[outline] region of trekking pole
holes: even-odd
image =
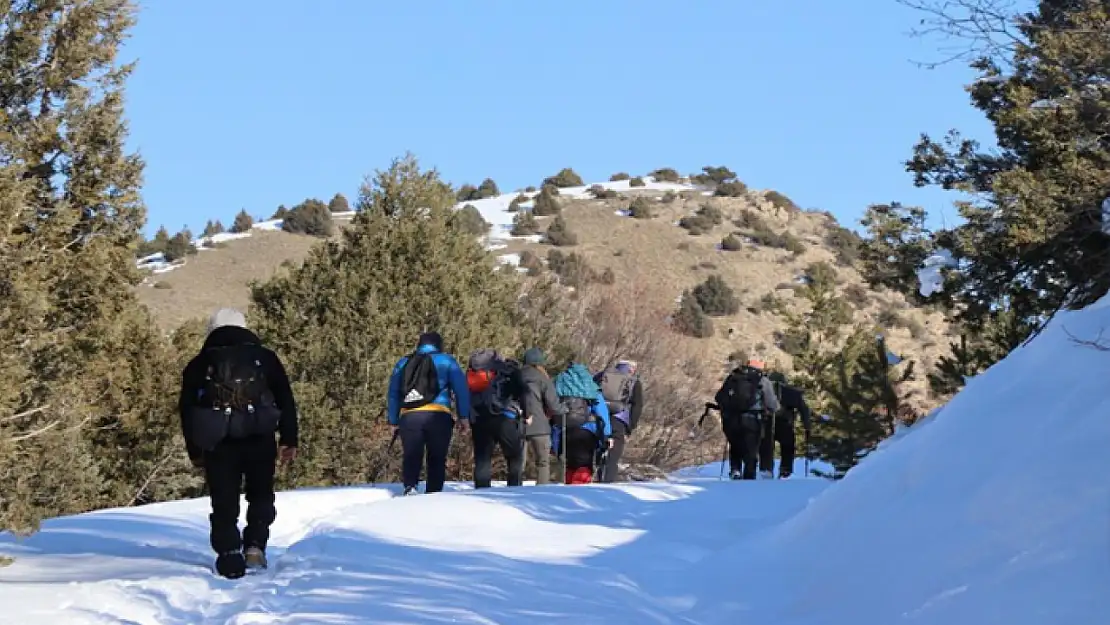
[[[726,439],[723,448],[722,459],[721,463],[720,470],[719,480],[723,480],[725,471],[725,465],[728,460],[730,444],[726,435]]]

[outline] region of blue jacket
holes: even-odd
[[[607,405],[603,394],[599,391],[595,402],[592,407],[592,412],[603,424],[603,433],[605,438],[611,437],[613,432],[611,419]],[[582,428],[597,433],[597,421],[583,424]]]
[[[451,355],[440,352],[432,345],[420,345],[417,352],[431,354],[438,376],[440,391],[432,403],[413,410],[432,411],[451,412],[451,397],[453,396],[458,417],[464,419],[470,419],[470,395],[465,375],[457,361]],[[398,425],[400,416],[410,410],[402,411],[401,406],[403,398],[401,386],[403,369],[408,360],[407,354],[397,362],[391,375],[387,399],[387,415],[390,425]]]

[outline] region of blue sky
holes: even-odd
[[[238,209],[268,217],[278,205],[343,192],[353,201],[363,177],[408,151],[458,185],[492,176],[505,191],[531,185],[569,165],[590,182],[606,180],[615,171],[642,173],[664,166],[688,173],[710,164],[728,165],[752,188],[776,188],[804,207],[831,210],[843,224],[854,226],[867,204],[899,200],[954,218],[950,193],[914,189],[903,164],[921,131],[937,136],[954,127],[988,140],[990,128],[962,90],[973,74],[960,64],[926,71],[911,61],[937,59],[936,44],[907,36],[920,16],[891,0],[662,1],[650,0],[473,0],[453,2],[384,2],[376,0],[225,0],[145,1],[123,58],[140,61],[127,90],[131,143],[147,161],[144,194],[149,209],[147,234],[164,223],[172,232],[186,225],[198,231],[210,217],[229,222]]]

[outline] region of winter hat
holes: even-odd
[[[630,374],[635,372],[637,368],[637,363],[633,361],[629,360],[625,360],[621,359],[616,364],[616,370],[622,373]]]
[[[207,332],[210,333],[219,327],[230,326],[246,328],[246,320],[243,313],[233,308],[221,308],[213,313],[208,321]]]
[[[546,364],[546,357],[542,350],[536,347],[532,347],[525,351],[523,358],[523,364],[533,366],[542,366]]]
[[[442,351],[443,347],[443,341],[441,335],[437,332],[432,331],[430,332],[426,332],[421,334],[417,343],[417,347],[428,345],[434,346],[437,350]]]

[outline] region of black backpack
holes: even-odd
[[[261,348],[253,343],[221,347],[211,347],[206,350],[207,366],[201,399],[204,405],[227,414],[237,413],[254,413],[256,409],[274,401],[265,373]]]
[[[433,402],[440,393],[439,377],[432,354],[417,352],[410,354],[401,372],[401,378],[402,408],[410,410],[419,408]]]
[[[575,397],[567,397],[560,400],[566,408],[566,426],[568,429],[575,428],[579,428],[589,423],[595,422],[597,419],[592,410],[594,402],[583,398]]]
[[[761,397],[761,376],[758,370],[750,369],[737,369],[730,373],[715,396],[715,402],[723,413],[739,415],[751,410]]]
[[[520,416],[520,404],[523,387],[520,364],[514,360],[508,359],[498,359],[488,363],[485,369],[475,369],[476,371],[487,370],[493,372],[488,387],[472,396],[472,405],[477,416],[493,417],[503,415],[510,411]]]

